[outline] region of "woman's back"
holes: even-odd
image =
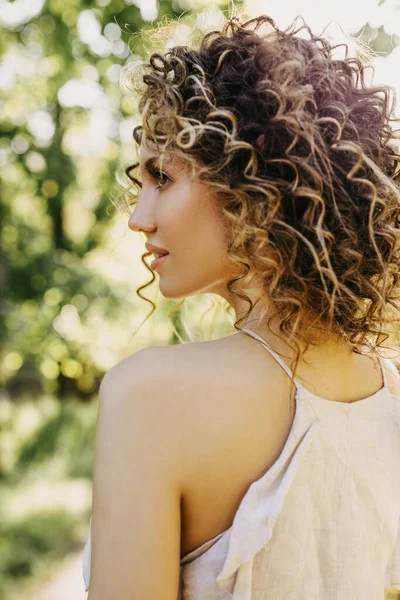
[[[195,547],[181,559],[181,598],[189,600],[226,598],[228,590],[237,599],[314,599],[383,598],[384,588],[400,584],[400,541],[399,537],[400,485],[397,475],[400,462],[400,379],[393,362],[383,359],[385,385],[364,399],[351,402],[332,401],[316,396],[298,384],[295,417],[287,419],[284,405],[274,418],[275,429],[271,427],[271,420],[266,421],[265,462],[261,476],[253,477],[251,485],[246,484],[232,518],[233,490],[243,489],[244,471],[240,477],[242,466],[251,465],[247,472],[255,474],[261,465],[262,453],[255,450],[259,445],[257,418],[248,418],[243,427],[255,441],[240,451],[239,442],[235,453],[228,462],[225,457],[231,441],[225,439],[211,473],[208,479],[197,471],[192,489],[193,504],[186,505],[186,515],[191,515],[193,522],[188,529],[196,540],[196,514],[203,514],[202,523],[198,520],[198,532],[217,530],[221,532],[198,545],[188,543],[186,547]],[[218,484],[213,472],[221,474],[221,465],[229,463],[227,477]],[[271,416],[275,409],[267,396]],[[219,521],[226,524],[225,529],[214,525]],[[226,521],[227,515],[233,523],[230,527]],[[279,380],[277,367],[274,381]],[[197,539],[202,540],[205,536],[199,533]],[[254,338],[258,335],[246,330]]]
[[[399,553],[398,526],[400,511],[400,488],[397,474],[400,461],[400,379],[391,361],[383,361],[387,369],[385,387],[381,389],[381,375],[368,367],[369,359],[364,356],[353,388],[372,392],[367,399],[349,403],[323,399],[300,387],[294,408],[289,378],[271,353],[253,339],[258,336],[247,329],[248,335],[240,334],[210,343],[165,348],[165,353],[184,360],[187,372],[199,375],[199,381],[182,401],[186,407],[190,399],[190,419],[186,421],[192,445],[187,451],[193,466],[182,504],[182,537],[180,597],[184,600],[229,598],[228,591],[237,599],[297,599],[383,598],[383,588],[400,584],[400,557],[393,555],[395,544]],[[90,539],[85,551],[85,582],[88,590],[90,572]],[[339,375],[332,383],[332,394],[342,386]],[[318,376],[310,380],[310,387],[318,388]],[[351,400],[363,397],[355,391]]]

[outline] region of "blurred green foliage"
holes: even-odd
[[[0,574],[1,578],[0,589],[1,598],[7,599],[17,589],[21,590],[21,580],[27,579],[35,575],[38,568],[62,558],[71,550],[73,540],[78,539],[77,532],[78,519],[63,508],[51,511],[39,512],[30,515],[18,522],[2,523],[0,527]]]
[[[50,0],[29,9],[29,3],[14,12],[15,18],[4,23],[0,39],[0,53],[2,68],[0,139],[0,165],[2,172],[0,187],[0,280],[2,292],[0,300],[0,385],[14,398],[23,393],[55,393],[61,398],[72,392],[83,398],[97,390],[102,376],[118,359],[113,347],[106,358],[98,348],[99,340],[96,333],[103,324],[121,320],[124,314],[147,314],[150,305],[136,299],[137,307],[129,298],[127,281],[116,284],[105,267],[98,267],[106,255],[114,209],[110,201],[110,192],[116,187],[116,172],[121,163],[123,146],[127,156],[133,149],[132,133],[135,109],[119,88],[120,66],[136,55],[130,51],[139,33],[152,26],[151,3],[142,3],[142,11],[135,2],[118,0],[74,0],[66,5],[62,0]],[[158,20],[167,15],[174,18],[183,11],[192,12],[184,3],[163,1],[158,4]],[[139,273],[133,283],[141,284]]]
[[[0,599],[9,600],[23,596],[29,598],[29,592],[34,589],[39,578],[49,574],[58,563],[71,551],[82,546],[86,538],[91,506],[91,487],[95,433],[97,416],[97,398],[94,394],[88,402],[83,403],[76,399],[68,398],[61,402],[50,396],[40,398],[35,401],[18,403],[5,399],[0,406],[0,424],[2,432],[0,439],[0,456],[2,460],[2,474],[0,482]]]

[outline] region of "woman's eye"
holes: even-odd
[[[150,178],[154,181],[158,183],[156,190],[163,188],[171,179],[166,173],[155,166],[147,166],[146,171]],[[142,188],[143,184],[141,180],[139,172],[138,172],[136,178],[132,173],[136,174],[135,170],[140,166],[137,162],[136,164],[130,166],[125,169],[126,174],[135,187],[135,195],[137,196]]]
[[[157,169],[150,169],[149,172],[150,176],[159,184],[156,189],[162,188],[163,187],[170,181],[171,181],[169,177],[165,172],[161,172]]]
[[[162,173],[158,178],[159,188],[160,188],[167,184],[170,180],[168,176],[164,173]]]

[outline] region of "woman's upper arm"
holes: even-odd
[[[126,359],[106,375],[101,384],[94,456],[91,549],[91,573],[88,600],[133,600],[176,600],[179,586],[181,525],[180,507],[181,501],[181,487],[179,477],[179,446],[175,414],[176,403],[168,399],[169,368],[161,368],[159,378],[155,372],[159,348],[149,348]]]

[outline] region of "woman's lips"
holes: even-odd
[[[152,270],[155,270],[168,258],[169,254],[168,252],[167,254],[152,261],[151,265],[150,265]]]

